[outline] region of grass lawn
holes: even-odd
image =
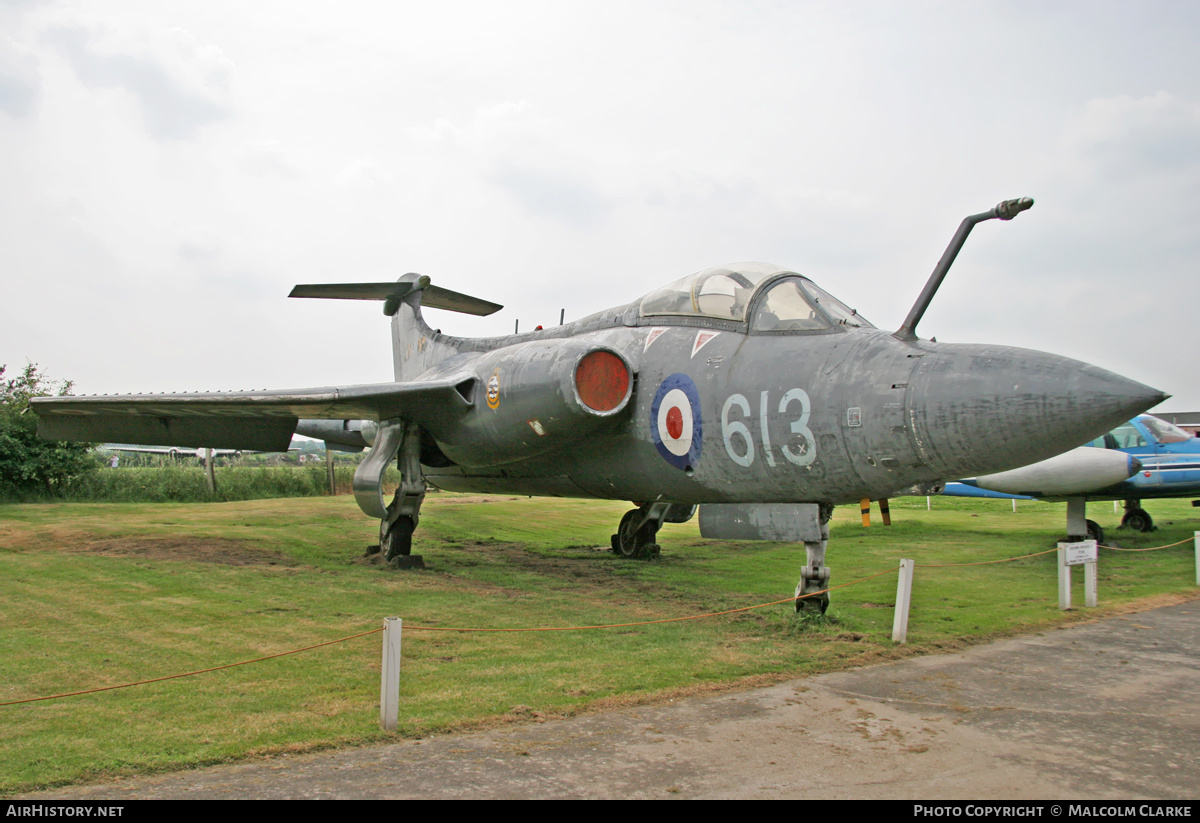
[[[1110,503],[1093,504],[1088,513],[1129,549],[1187,541],[1163,552],[1101,552],[1099,609],[1059,612],[1053,553],[1004,564],[933,568],[937,565],[1021,556],[1052,547],[1066,525],[1064,504],[961,500],[893,500],[893,526],[862,528],[854,505],[837,509],[828,558],[835,585],[894,568],[903,556],[917,561],[908,646],[890,643],[896,576],[891,573],[836,591],[826,618],[798,618],[788,605],[704,620],[590,631],[488,634],[423,631],[415,627],[521,628],[609,624],[677,617],[753,605],[790,596],[805,556],[801,546],[700,540],[696,522],[663,527],[657,561],[625,561],[605,550],[626,503],[434,494],[427,497],[414,551],[425,555],[426,571],[389,571],[361,557],[377,530],[348,497],[279,499],[205,504],[32,504],[0,506],[0,702],[126,683],[245,660],[377,629],[386,615],[405,621],[399,736],[409,737],[768,682],[1024,633],[1197,595],[1192,537],[1200,516],[1186,501],[1147,501],[1160,530],[1147,535],[1119,531]],[[226,670],[88,695],[0,707],[0,794],[117,776],[392,739],[378,728],[380,635]],[[1075,603],[1083,603],[1082,572],[1076,572]]]

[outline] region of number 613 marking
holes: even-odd
[[[807,466],[813,463],[816,457],[816,446],[813,434],[808,427],[811,411],[809,395],[803,389],[793,388],[784,393],[778,404],[777,413],[781,415],[788,413],[788,407],[798,402],[800,406],[800,416],[790,423],[790,431],[793,437],[778,449],[786,460],[797,466]],[[748,419],[752,413],[750,402],[743,394],[734,394],[727,398],[722,407],[721,420],[724,445],[728,456],[740,466],[747,467],[752,465],[757,450],[752,432],[743,420],[731,420],[731,411],[736,408]],[[776,465],[769,427],[770,403],[768,390],[760,393],[759,416],[759,431],[767,464],[772,468]],[[734,443],[735,436],[741,441],[740,448],[735,450]],[[792,449],[792,442],[798,437],[801,441]]]

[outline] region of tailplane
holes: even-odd
[[[431,285],[429,276],[410,274],[393,283],[302,284],[294,287],[288,297],[303,298],[369,300],[384,301],[384,314],[391,316],[395,314],[401,301],[417,292],[421,292],[420,303],[425,306],[485,317],[502,309],[501,305],[468,295]]]
[[[394,372],[397,382],[411,381],[438,363],[459,352],[459,348],[450,342],[453,338],[447,338],[428,326],[420,314],[423,306],[485,317],[502,309],[501,305],[479,298],[431,285],[429,277],[409,272],[394,283],[302,284],[294,287],[288,297],[328,299],[369,300],[382,301],[384,313],[392,318]]]

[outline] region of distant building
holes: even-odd
[[[1196,437],[1200,437],[1200,412],[1180,412],[1176,413],[1160,412],[1152,415],[1175,425],[1187,431]]]

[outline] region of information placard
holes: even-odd
[[[1070,543],[1060,543],[1059,547],[1065,549],[1065,564],[1069,566],[1097,562],[1098,558],[1098,545],[1095,539]]]

